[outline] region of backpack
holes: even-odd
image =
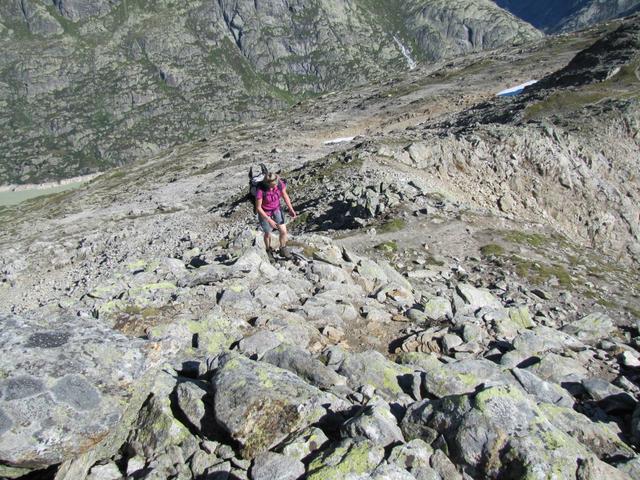
[[[261,186],[262,182],[268,173],[267,167],[262,163],[259,165],[260,169],[259,172],[254,174],[253,166],[250,168],[248,176],[249,176],[249,191],[247,197],[248,201],[252,202],[253,206],[254,214],[257,213],[255,207],[255,203],[257,191]]]

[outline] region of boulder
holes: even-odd
[[[556,384],[544,381],[534,374],[526,370],[513,367],[512,372],[524,390],[528,393],[536,398],[540,402],[545,402],[569,408],[572,408],[575,402],[572,396],[563,388]]]
[[[401,425],[405,438],[411,439],[421,437],[426,432],[432,435],[443,435],[448,447],[451,459],[473,477],[486,478],[517,478],[546,479],[551,471],[559,478],[575,478],[576,467],[588,458],[595,465],[606,469],[605,465],[585,445],[556,426],[535,403],[529,396],[514,386],[499,386],[485,389],[474,395],[451,396],[435,401],[422,401],[410,406]],[[554,409],[561,408],[546,404],[540,404]]]
[[[408,385],[411,381],[413,370],[405,366],[397,364],[386,359],[380,352],[371,351],[361,353],[346,355],[337,371],[341,375],[347,378],[349,387],[356,389],[363,385],[370,385],[374,387],[379,395],[389,400],[396,399],[404,393],[403,387],[408,388]]]
[[[610,338],[612,334],[615,330],[615,326],[611,318],[604,314],[600,313],[592,313],[581,319],[564,326],[562,331],[574,336],[584,343],[595,343],[601,340]]]
[[[343,438],[366,438],[376,445],[384,447],[398,443],[404,443],[404,438],[395,418],[391,412],[389,405],[382,401],[379,401],[374,404],[366,406],[355,416],[347,421],[340,429]]]
[[[287,440],[281,450],[281,452],[289,457],[302,461],[312,454],[325,446],[329,441],[329,439],[321,429],[315,427],[311,427]]]
[[[23,469],[39,469],[64,462],[90,452],[79,470],[84,470],[98,461],[114,454],[125,439],[129,428],[151,387],[153,373],[159,364],[161,351],[158,345],[138,339],[132,339],[108,329],[99,323],[76,317],[45,318],[40,320],[0,314],[0,341],[3,351],[0,369],[0,464]]]
[[[292,373],[267,363],[253,361],[235,353],[225,353],[219,357],[219,365],[212,378],[214,394],[214,411],[216,422],[240,445],[243,458],[249,459],[274,447],[294,432],[313,424],[325,416],[329,407],[338,410],[346,408],[346,404],[335,397],[309,385]]]
[[[472,312],[473,312],[486,307],[497,309],[501,309],[502,305],[499,299],[498,299],[487,290],[474,287],[471,285],[462,283],[456,286],[456,292],[463,301],[466,308]]]

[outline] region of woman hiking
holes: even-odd
[[[286,258],[290,258],[291,254],[286,246],[287,240],[287,230],[281,206],[280,200],[282,197],[293,220],[298,216],[293,208],[289,197],[287,193],[285,183],[274,173],[268,173],[262,183],[261,187],[257,189],[255,204],[257,214],[261,229],[264,233],[264,240],[268,254],[273,258],[273,250],[271,247],[271,232],[276,229],[279,231],[279,243],[280,245],[279,254]]]

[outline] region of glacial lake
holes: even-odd
[[[79,181],[61,185],[42,188],[31,188],[12,191],[0,191],[0,207],[5,206],[15,205],[29,199],[35,198],[41,196],[53,194],[78,188],[83,185],[86,181]]]

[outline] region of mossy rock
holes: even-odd
[[[352,440],[345,440],[329,451],[318,457],[308,466],[308,480],[342,480],[351,476],[360,476],[372,472],[380,463],[384,457],[384,452],[383,448],[368,441],[357,443],[352,443]]]

